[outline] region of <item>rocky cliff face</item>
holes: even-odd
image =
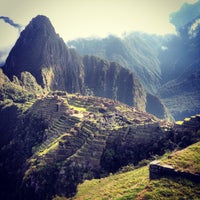
[[[57,89],[62,90],[66,90],[69,92],[83,92],[83,71],[81,63],[78,59],[74,60],[74,55],[66,46],[63,41],[55,31],[48,18],[44,16],[36,16],[30,23],[21,34],[15,45],[11,51],[6,61],[5,65],[3,69],[6,74],[10,79],[14,75],[19,77],[21,72],[26,71],[30,72],[36,79],[37,81],[43,88],[46,87],[53,90]]]
[[[148,108],[149,111],[154,110],[154,105],[151,110],[149,107],[150,104],[146,98],[146,92],[134,74],[129,70],[124,68],[115,62],[111,62],[92,56],[87,56],[81,57],[75,49],[69,49],[55,31],[48,18],[44,16],[36,16],[30,23],[21,34],[15,45],[9,55],[3,68],[4,73],[12,80],[14,76],[20,78],[22,72],[26,71],[34,76],[38,84],[42,86],[46,90],[63,90],[72,93],[77,92],[83,94],[92,94],[99,96],[115,99],[144,111]],[[170,118],[169,113],[168,115],[166,109],[164,106],[152,113],[161,118]],[[162,104],[157,98],[157,102]]]
[[[106,59],[112,62],[116,62],[130,70],[135,73],[145,88],[152,93],[155,93],[160,85],[161,73],[159,65],[159,61],[157,57],[157,48],[159,48],[158,42],[156,40],[157,38],[146,34],[138,33],[134,33],[129,35],[122,39],[112,35],[107,37],[103,39],[97,39],[93,38],[89,39],[80,39],[68,42],[67,45],[75,47],[82,55],[95,55],[101,58]]]
[[[94,95],[99,96],[105,97],[118,100],[125,103],[136,107],[141,110],[145,111],[146,107],[146,92],[133,73],[126,69],[121,67],[120,65],[114,62],[110,62],[101,59],[94,56],[84,56],[83,61],[85,68],[85,83],[86,87],[90,88],[94,94]]]

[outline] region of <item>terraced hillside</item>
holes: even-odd
[[[151,114],[147,113],[113,100],[92,96],[83,96],[79,94],[70,94],[66,92],[54,91],[45,96],[41,96],[37,99],[26,102],[26,108],[17,119],[16,126],[11,130],[15,130],[15,134],[9,144],[1,149],[0,156],[7,159],[1,159],[0,171],[2,171],[2,180],[1,184],[7,189],[3,190],[8,193],[12,185],[12,197],[16,199],[52,199],[55,195],[70,197],[76,194],[77,189],[77,185],[87,179],[104,177],[119,170],[123,166],[131,164],[136,165],[143,159],[152,159],[154,155],[162,155],[166,149],[172,149],[186,146],[199,140],[200,136],[195,132],[199,127],[199,116],[192,117],[190,122],[186,127],[186,121],[182,124],[174,124],[157,118]],[[12,179],[12,182],[5,182]]]
[[[119,102],[104,98],[89,96],[82,96],[78,94],[69,94],[65,92],[53,92],[45,97],[38,99],[26,113],[24,121],[30,121],[30,118],[42,123],[42,129],[40,134],[33,132],[33,139],[29,139],[31,131],[27,130],[24,136],[25,140],[33,141],[37,137],[39,138],[37,142],[33,142],[31,146],[31,154],[27,157],[24,169],[22,188],[23,188],[23,194],[27,199],[31,192],[36,198],[41,198],[41,194],[46,196],[47,189],[57,192],[47,194],[51,196],[57,194],[67,196],[75,194],[77,184],[83,180],[106,175],[117,170],[122,166],[131,163],[137,164],[141,160],[151,156],[152,154],[160,152],[160,146],[170,135],[172,124],[168,122],[160,120],[150,114],[140,111],[133,107],[128,106]],[[34,129],[34,127],[26,125],[26,129]],[[168,144],[164,144],[162,148],[164,149]],[[55,177],[52,183],[51,177]]]

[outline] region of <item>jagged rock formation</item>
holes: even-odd
[[[93,91],[94,95],[98,96],[107,97],[112,99],[116,99],[129,105],[133,105],[139,109],[145,111],[146,105],[146,93],[144,89],[138,80],[133,73],[126,69],[121,67],[120,65],[114,62],[110,62],[101,59],[94,56],[84,56],[83,61],[85,68],[85,85]]]
[[[9,102],[19,103],[23,103],[35,97],[37,95],[35,94],[41,95],[43,92],[42,88],[37,84],[35,79],[31,74],[27,72],[23,72],[20,79],[14,76],[13,79],[15,79],[11,82],[8,78],[2,71],[0,68],[0,101],[2,104],[6,102],[6,101]]]
[[[35,100],[36,96],[41,96],[46,93],[45,92],[37,83],[35,79],[30,73],[26,72],[22,72],[21,75],[20,79],[14,76],[13,79],[15,79],[11,82],[8,78],[2,71],[0,68],[0,114],[1,118],[0,123],[0,130],[1,138],[0,147],[7,144],[12,137],[14,133],[13,132],[15,124],[16,126],[18,116],[23,111],[21,110],[25,111],[28,107],[32,105]]]
[[[160,47],[157,43],[157,38],[143,33],[135,33],[128,35],[122,39],[111,35],[103,39],[97,39],[93,38],[87,39],[80,39],[67,42],[67,45],[74,47],[83,55],[95,55],[103,59],[107,59],[112,62],[116,62],[125,67],[129,69],[136,74],[139,79],[146,89],[151,93],[155,93],[160,85],[161,73],[159,65],[159,61],[157,57],[157,49]]]
[[[3,69],[7,76],[12,79],[12,75],[19,77],[22,71],[26,71],[30,72],[36,79],[37,81],[43,88],[46,87],[53,90],[57,89],[62,90],[66,90],[70,92],[83,92],[83,71],[81,63],[77,57],[79,57],[68,49],[63,41],[55,31],[48,18],[44,16],[37,16],[36,19],[35,17],[21,34],[15,45],[9,54]]]
[[[140,83],[134,74],[117,63],[111,62],[92,56],[86,56],[82,58],[76,51],[77,50],[67,48],[64,42],[56,33],[48,18],[44,16],[36,16],[30,23],[21,34],[18,40],[9,55],[3,68],[4,73],[12,80],[13,76],[23,79],[23,72],[27,71],[34,76],[38,84],[42,86],[42,88],[49,91],[52,90],[63,90],[72,93],[77,92],[83,94],[93,94],[99,96],[106,97],[118,100],[144,111],[147,109],[155,115],[161,118],[166,118],[171,119],[170,115],[160,100],[156,97],[150,99],[150,103],[145,90]],[[25,84],[27,85],[27,80]]]
[[[156,96],[149,93],[147,93],[146,98],[146,111],[156,116],[161,119],[165,118],[167,119],[171,119],[168,109],[166,108],[164,104],[160,99],[160,98]],[[165,113],[163,113],[163,110],[165,110]]]

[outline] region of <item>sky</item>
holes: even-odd
[[[178,10],[185,2],[190,3],[194,3],[198,0],[0,0],[0,16],[6,16],[13,20],[14,23],[19,24],[24,28],[31,20],[33,18],[39,14],[46,15],[52,23],[57,33],[66,41],[82,37],[105,37],[109,34],[114,34],[119,36],[126,32],[127,33],[133,31],[143,31],[143,32],[159,34],[175,33],[175,29],[169,21],[169,14]],[[0,48],[7,48],[13,46],[19,36],[19,29],[13,27],[1,19],[0,22]]]

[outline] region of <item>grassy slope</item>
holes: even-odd
[[[78,189],[78,193],[74,199],[122,199],[135,199],[138,193],[139,192],[145,188],[145,187],[148,182],[148,170],[147,166],[129,172],[118,174],[112,175],[106,178],[99,179],[95,179],[90,181],[86,181],[81,185],[79,185]]]
[[[172,166],[176,169],[180,171],[186,171],[192,173],[200,173],[200,142],[198,142],[194,144],[180,151],[179,151],[172,153],[172,154],[169,159],[166,159],[159,163],[162,164],[167,164]]]
[[[168,179],[164,178],[158,180],[154,180],[149,182],[149,176],[148,167],[146,166],[128,172],[111,175],[108,177],[100,179],[95,179],[88,181],[86,181],[78,186],[78,191],[77,195],[72,199],[75,200],[105,199],[103,200],[110,199],[127,200],[131,199],[144,200],[154,199],[169,200],[179,200],[188,199],[193,200],[200,199],[200,184],[197,184],[185,179],[175,178],[172,177]],[[193,173],[200,173],[200,142],[199,142],[179,151],[175,152],[170,156],[170,160],[166,158],[162,159],[161,163],[166,164],[172,164],[176,168],[182,170],[189,171]],[[66,198],[58,197],[57,196],[56,200],[66,200]]]
[[[159,180],[154,180],[150,182],[146,189],[141,192],[138,198],[138,200],[161,199],[179,200],[188,199],[193,200],[200,199],[200,184],[197,184],[185,179],[171,177],[170,179],[164,178],[163,178]],[[171,165],[176,169],[182,171],[186,171],[192,173],[200,173],[200,142],[194,143],[196,144],[191,145],[183,150],[172,153],[170,157],[161,161],[160,164],[166,164]]]
[[[78,187],[78,192],[74,198],[71,199],[76,200],[86,200],[84,199],[91,200],[100,200],[105,199],[103,200],[114,199],[122,200],[127,199],[134,199],[136,198],[138,193],[144,189],[148,183],[149,179],[148,178],[149,174],[148,173],[148,168],[147,166],[136,169],[129,172],[127,172],[111,175],[108,177],[99,179],[87,180],[82,184],[81,183]],[[67,200],[66,198],[58,197],[54,199],[57,200]]]
[[[200,184],[196,184],[192,182],[185,179],[181,179],[175,178],[177,179],[170,178],[172,179],[163,178],[159,180],[157,180],[151,181],[147,187],[146,188],[146,189],[141,192],[138,197],[137,200],[151,200],[149,199],[156,200],[196,200],[200,199]]]

